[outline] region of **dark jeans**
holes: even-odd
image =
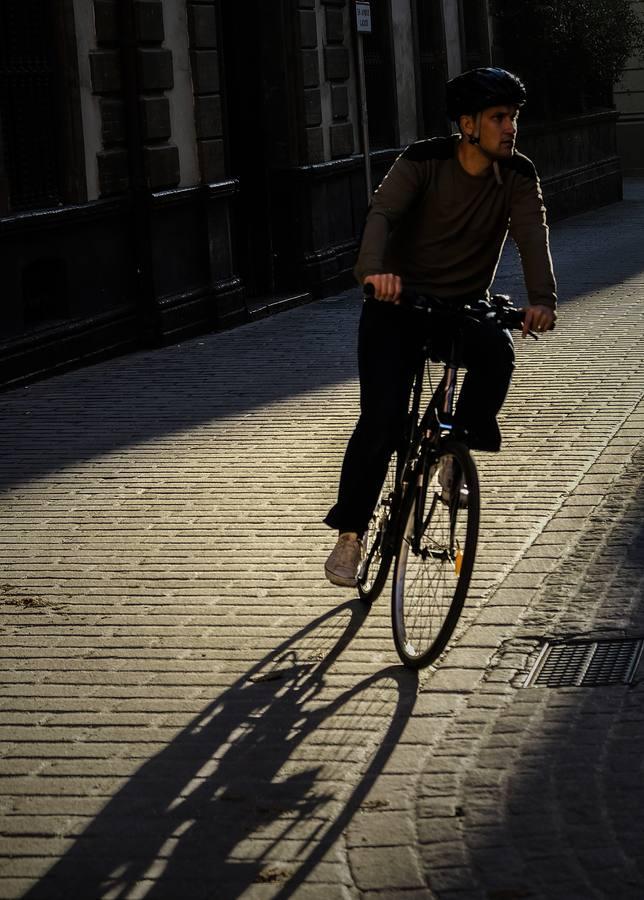
[[[429,319],[425,314],[377,301],[368,301],[363,306],[359,329],[358,349],[361,414],[347,448],[343,463],[337,501],[324,520],[327,525],[340,531],[364,533],[378,498],[392,453],[397,447],[404,429],[413,378],[425,344],[429,341],[432,359],[444,358],[443,348],[449,347],[449,333],[433,324],[429,329]],[[495,451],[500,449],[501,439],[496,417],[506,397],[514,367],[514,347],[510,333],[492,324],[480,324],[465,330],[462,362],[466,370],[455,412],[455,426],[464,432],[466,442],[472,449]]]

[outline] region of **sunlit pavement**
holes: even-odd
[[[454,640],[438,666],[417,676],[399,666],[390,633],[388,591],[368,612],[353,595],[326,584],[321,570],[334,538],[320,521],[334,499],[339,465],[356,416],[355,333],[360,304],[356,291],[231,331],[117,359],[0,395],[2,681],[0,700],[0,898],[349,898],[375,895],[388,898],[641,898],[644,894],[644,783],[640,775],[644,709],[640,671],[631,686],[523,687],[544,638],[644,635],[644,315],[644,182],[629,182],[625,202],[568,220],[552,228],[553,254],[563,301],[557,331],[536,343],[519,339],[517,374],[503,416],[504,448],[500,455],[478,457],[484,503],[481,546],[468,605]],[[520,267],[508,250],[496,286],[521,297]]]

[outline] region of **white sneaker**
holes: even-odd
[[[362,556],[362,543],[354,532],[341,533],[336,544],[325,564],[325,575],[333,585],[345,587],[355,587],[357,583],[357,575]]]

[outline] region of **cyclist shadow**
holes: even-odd
[[[328,853],[360,805],[390,755],[415,705],[417,675],[399,666],[388,667],[343,690],[328,684],[331,669],[365,620],[366,608],[358,601],[350,601],[326,613],[284,641],[200,713],[161,752],[143,764],[79,836],[73,846],[25,896],[26,900],[57,896],[69,898],[127,897],[144,887],[146,897],[239,897],[253,882],[276,881],[274,896],[286,899]],[[356,786],[349,793],[345,772],[357,762],[365,769]],[[374,721],[386,722],[381,734],[373,735]],[[370,731],[375,752],[367,746]]]

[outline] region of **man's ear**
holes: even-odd
[[[469,115],[465,114],[460,116],[458,125],[459,125],[460,132],[466,136],[470,136],[474,133],[475,123],[474,118]]]

